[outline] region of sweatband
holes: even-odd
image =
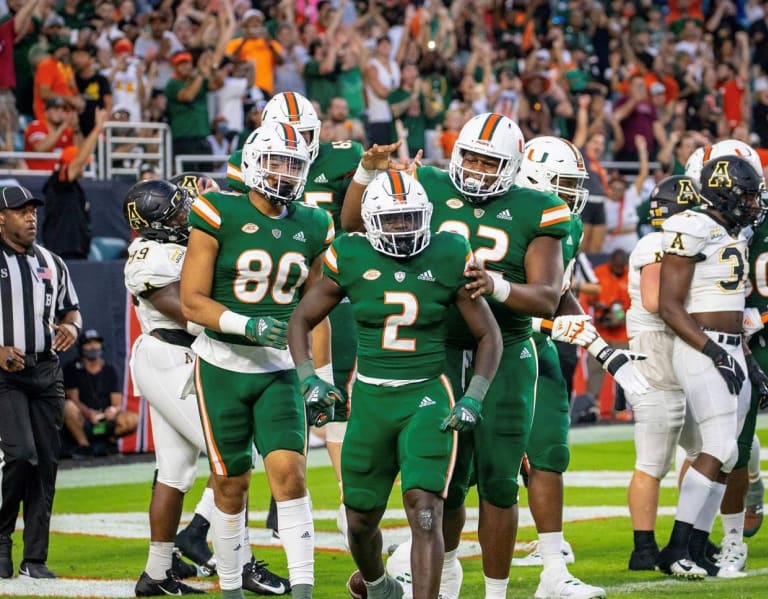
[[[377,170],[370,170],[365,168],[359,163],[357,169],[353,177],[353,181],[361,185],[366,186],[373,180],[377,173]]]
[[[473,375],[465,392],[464,395],[480,402],[483,401],[488,390],[490,383],[487,379],[479,375]]]
[[[334,384],[333,375],[333,369],[332,362],[330,362],[323,366],[315,368],[315,374],[324,381],[332,385]]]
[[[309,359],[296,366],[297,375],[300,381],[303,381],[311,376],[315,375],[316,372],[311,359]]]
[[[598,336],[587,348],[588,352],[598,360],[602,364],[609,357],[613,350],[602,337]],[[604,352],[607,348],[610,352],[604,353]]]

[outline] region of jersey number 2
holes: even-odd
[[[404,292],[385,292],[384,299],[384,303],[388,305],[401,305],[403,308],[402,312],[388,316],[385,320],[382,336],[382,348],[388,350],[414,352],[416,349],[416,340],[413,338],[404,338],[398,337],[398,330],[400,326],[410,326],[414,324],[418,316],[419,308],[417,299],[413,294]]]

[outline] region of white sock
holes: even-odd
[[[246,509],[236,514],[226,514],[214,505],[212,512],[211,524],[213,535],[214,554],[217,560],[217,570],[221,590],[234,590],[242,587],[241,551],[244,535],[244,528]]]
[[[443,570],[449,569],[458,558],[458,548],[450,551],[445,550],[444,555],[444,561]]]
[[[694,523],[694,529],[701,530],[710,533],[713,527],[716,518],[719,511],[726,488],[725,484],[713,481],[710,492]]]
[[[544,570],[553,569],[566,569],[564,557],[562,553],[562,548],[564,536],[562,531],[547,533],[540,533],[538,536],[538,550],[542,558]]]
[[[314,525],[311,512],[309,495],[301,498],[276,503],[277,508],[280,538],[286,555],[290,581],[292,586],[303,584],[314,585]]]
[[[150,541],[148,557],[145,569],[146,573],[154,580],[164,580],[167,576],[167,570],[171,569],[172,565],[172,553],[174,545],[172,541],[168,542]]]
[[[485,584],[485,599],[506,599],[506,592],[508,585],[509,578],[501,579],[494,579],[484,576]]]
[[[754,435],[748,465],[749,482],[755,482],[760,476],[760,445],[758,437]]]
[[[712,481],[692,467],[689,467],[686,472],[681,485],[675,519],[681,522],[694,524],[698,516],[709,496],[712,488]]]
[[[240,553],[240,558],[241,570],[247,564],[251,561],[252,555],[252,550],[250,544],[247,509],[245,515],[244,521],[243,540],[242,547]]]
[[[194,512],[204,518],[209,522],[211,522],[212,515],[212,511],[214,507],[214,498],[213,489],[206,486],[200,499],[195,508]]]
[[[744,523],[745,510],[734,514],[721,514],[721,519],[724,535],[724,541],[735,541],[739,543],[743,541]]]

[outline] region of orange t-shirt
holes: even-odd
[[[253,63],[255,74],[254,85],[265,91],[268,95],[272,95],[274,86],[274,71],[275,63],[273,53],[269,45],[278,53],[282,53],[283,49],[279,43],[273,40],[267,41],[263,39],[250,39],[243,42],[243,38],[236,38],[229,41],[226,47],[226,54],[237,60],[248,60]]]
[[[78,94],[78,89],[76,85],[74,73],[72,67],[59,61],[55,57],[51,56],[40,62],[35,72],[34,79],[33,105],[34,115],[36,119],[41,121],[45,119],[45,102],[40,94],[40,90],[41,86],[46,86],[50,88],[52,92],[58,95],[70,97]]]
[[[746,88],[744,78],[738,76],[733,79],[726,82],[718,88],[722,92],[723,110],[728,126],[732,128],[736,126],[742,122],[742,101]]]
[[[601,289],[599,294],[596,298],[592,298],[591,302],[610,306],[615,302],[620,302],[625,312],[630,308],[630,300],[628,292],[628,279],[629,269],[625,268],[624,274],[618,278],[610,269],[610,264],[606,262],[594,268],[594,272],[600,282]],[[625,325],[611,328],[601,326],[596,320],[595,325],[599,333],[608,342],[627,342],[628,338]]]
[[[439,140],[441,146],[443,151],[443,158],[450,158],[452,153],[453,148],[458,137],[458,132],[449,130],[444,130],[441,134]]]

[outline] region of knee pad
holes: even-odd
[[[731,471],[736,463],[738,456],[738,448],[734,426],[731,426],[733,419],[727,415],[723,415],[710,418],[699,425],[701,434],[702,442],[701,451],[718,459],[723,465],[721,470],[726,473]]]
[[[330,422],[324,426],[326,433],[325,442],[342,443],[344,438],[347,427],[347,422]]]
[[[547,448],[540,456],[529,456],[529,462],[531,467],[542,471],[555,472],[561,474],[566,471],[570,460],[570,452],[567,445],[563,444]]]
[[[180,460],[158,460],[158,466],[156,473],[155,481],[163,484],[169,487],[176,489],[182,493],[186,493],[191,487],[194,482],[196,473],[196,459],[194,463],[186,463]]]
[[[683,440],[681,433],[685,417],[685,399],[681,392],[665,390],[657,390],[636,398],[633,407],[635,418],[635,428],[634,432],[636,453],[635,469],[658,479],[664,478],[671,466],[678,441],[687,449],[688,456],[697,451],[695,436],[686,436]],[[689,428],[689,435],[693,431]]]
[[[486,500],[492,505],[499,508],[509,508],[518,503],[519,486],[516,480],[504,479],[498,480],[485,481],[483,485],[478,485],[478,493],[481,498]]]

